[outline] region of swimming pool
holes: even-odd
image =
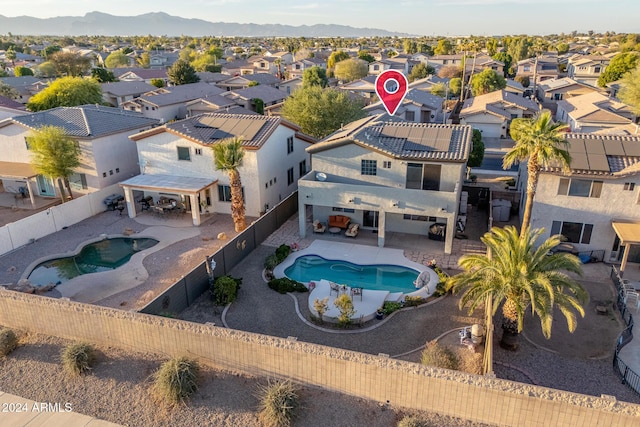
[[[111,270],[121,266],[130,260],[131,256],[135,253],[151,247],[157,244],[158,240],[147,238],[114,237],[85,245],[78,254],[73,256],[56,258],[42,262],[35,267],[27,277],[32,285],[59,284],[81,275]]]
[[[397,292],[408,293],[416,291],[414,282],[418,276],[418,271],[404,266],[380,264],[370,265],[360,265],[345,261],[326,259],[317,255],[304,255],[297,258],[293,264],[284,270],[284,274],[291,279],[303,282],[324,279],[340,284],[344,284],[351,287],[360,287],[373,290],[384,290],[393,293]]]

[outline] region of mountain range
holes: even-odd
[[[0,15],[0,28],[3,34],[67,36],[93,35],[110,36],[133,36],[137,35],[170,36],[186,35],[196,37],[207,36],[282,37],[357,37],[380,36],[408,36],[406,34],[371,28],[356,28],[349,26],[329,24],[305,25],[297,26],[274,24],[243,24],[237,23],[211,22],[199,19],[187,19],[160,12],[149,13],[136,16],[116,16],[99,12],[90,12],[81,17],[65,16],[42,19],[28,16],[8,17]]]

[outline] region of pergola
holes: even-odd
[[[34,190],[32,186],[32,179],[37,177],[38,173],[33,168],[31,164],[27,163],[17,163],[0,161],[0,179],[25,180],[31,204],[34,209],[36,208],[36,204],[34,196]]]
[[[121,183],[120,186],[124,189],[127,206],[128,214],[130,218],[134,218],[137,214],[135,207],[133,195],[133,190],[157,192],[173,193],[189,197],[193,222],[194,226],[199,226],[201,222],[200,216],[199,205],[197,199],[199,193],[217,183],[217,179],[187,177],[167,175],[154,175],[137,175]]]
[[[620,246],[624,246],[624,252],[620,268],[620,275],[622,278],[624,273],[631,247],[631,245],[640,245],[640,222],[620,220],[612,220],[612,226],[620,241]]]

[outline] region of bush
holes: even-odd
[[[427,427],[427,425],[420,419],[414,416],[405,416],[397,425],[397,427]]]
[[[278,264],[285,260],[290,253],[291,252],[291,248],[290,246],[286,244],[282,244],[276,249],[275,254],[278,260]]]
[[[343,327],[351,323],[351,317],[355,314],[356,310],[354,308],[353,303],[349,295],[345,294],[342,294],[334,300],[334,304],[338,309],[340,313],[338,317],[338,324]]]
[[[217,278],[214,282],[211,290],[212,290],[214,297],[214,301],[216,305],[226,305],[234,302],[237,298],[237,294],[242,282],[242,278],[234,278],[228,275]]]
[[[314,309],[315,309],[318,314],[318,319],[319,317],[320,322],[323,322],[323,317],[324,313],[328,310],[328,297],[326,297],[322,299],[315,298],[313,302]]]
[[[279,261],[277,255],[273,254],[271,254],[265,259],[264,268],[268,270],[273,270],[279,263]]]
[[[448,348],[440,345],[437,341],[433,340],[433,341],[428,342],[421,356],[421,364],[447,369],[456,370],[458,366],[458,361],[454,352]]]
[[[478,375],[482,375],[483,365],[483,353],[478,351],[478,353],[470,351],[464,350],[459,355],[459,370],[465,372]]]
[[[260,387],[258,397],[260,401],[260,418],[265,426],[289,426],[298,406],[298,396],[296,387],[289,381],[279,381],[277,382],[270,382],[265,386]]]
[[[165,362],[155,374],[155,379],[152,391],[157,397],[166,401],[171,404],[183,403],[189,396],[197,390],[197,380],[199,368],[196,362],[183,357],[178,357]]]
[[[402,308],[402,304],[398,302],[386,301],[385,301],[382,307],[382,311],[384,314],[386,316]]]
[[[0,329],[0,356],[5,356],[12,352],[16,347],[17,349],[18,341],[16,334],[11,329],[5,328]]]
[[[425,301],[422,297],[416,296],[406,296],[404,300],[405,304],[405,307],[413,307],[418,306],[426,302]]]
[[[91,370],[91,368],[95,361],[95,352],[92,346],[86,343],[75,343],[67,346],[63,349],[61,357],[62,357],[62,361],[65,371],[73,375],[80,375],[86,373]]]
[[[277,279],[273,279],[268,282],[268,286],[272,289],[282,294],[289,292],[307,292],[308,290],[303,284],[294,280],[284,277]]]

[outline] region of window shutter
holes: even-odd
[[[560,234],[561,226],[561,221],[553,221],[552,223],[551,232],[551,236],[555,235]]]
[[[590,197],[595,198],[600,198],[603,182],[601,181],[593,181],[591,190],[591,194]]]
[[[593,226],[592,224],[584,224],[583,234],[582,236],[581,243],[585,244],[589,244],[592,232]]]
[[[568,193],[569,184],[570,180],[567,178],[560,178],[558,193],[556,194],[561,195],[567,195]]]

